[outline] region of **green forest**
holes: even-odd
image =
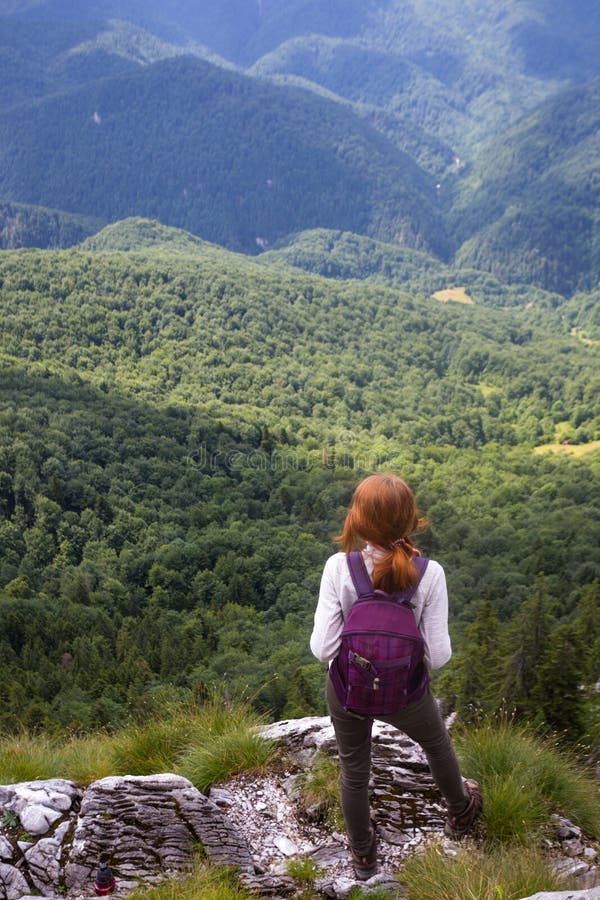
[[[424,255],[398,257],[396,249],[367,242],[360,249],[372,263],[364,278],[316,275],[325,238],[342,264],[354,236],[321,232],[298,236],[304,267],[275,254],[252,259],[153,223],[131,220],[111,227],[75,249],[3,251],[0,257],[0,655],[0,727],[8,732],[23,728],[76,732],[116,727],[158,703],[198,696],[215,686],[226,696],[249,695],[257,709],[273,718],[323,712],[324,668],[311,657],[308,644],[322,567],[358,479],[377,468],[388,468],[408,479],[432,525],[418,544],[447,568],[455,658],[440,678],[440,688],[467,718],[507,706],[582,740],[594,737],[585,685],[596,681],[600,659],[599,581],[600,575],[600,405],[595,294],[569,299],[537,289],[511,288],[480,272],[422,265]],[[432,294],[460,287],[467,302],[442,302]],[[564,441],[569,454],[544,448]]]

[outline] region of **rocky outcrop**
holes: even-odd
[[[78,900],[94,896],[93,883],[99,861],[108,861],[118,881],[115,896],[125,897],[137,886],[186,873],[198,848],[213,862],[237,866],[242,881],[263,897],[293,895],[297,888],[288,873],[289,859],[310,858],[321,872],[314,886],[324,898],[346,898],[354,884],[344,834],[325,822],[319,805],[307,809],[299,800],[299,782],[318,752],[335,754],[335,741],[329,719],[316,717],[277,723],[264,729],[264,736],[281,742],[284,752],[280,763],[264,776],[240,776],[211,790],[207,798],[185,779],[171,774],[103,778],[84,789],[68,781],[56,779],[0,787],[0,899],[23,900],[31,895]],[[379,836],[381,871],[367,887],[387,887],[390,895],[401,899],[401,892],[393,876],[403,858],[431,834],[441,834],[445,811],[418,746],[388,726],[376,722],[373,731],[373,761],[372,808]],[[556,817],[553,850],[565,875],[575,874],[588,889],[578,897],[600,899],[600,888],[592,890],[597,878],[596,849],[586,844],[582,832],[566,820]],[[563,894],[537,895],[536,900],[565,900],[579,896],[568,892]]]
[[[186,779],[168,773],[145,777],[112,777],[99,780],[83,790],[70,782],[57,779],[0,787],[0,805],[4,811],[0,853],[0,897],[17,900],[34,889],[47,896],[92,897],[94,877],[100,860],[107,861],[118,876],[118,894],[125,895],[141,884],[169,875],[184,874],[195,850],[200,846],[214,863],[230,864],[234,861],[242,873],[254,874],[252,856],[245,838],[214,803],[202,794]]]
[[[600,900],[600,887],[581,891],[548,892],[538,893],[523,900]]]

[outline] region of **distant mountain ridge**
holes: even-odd
[[[244,0],[220,0],[218,16],[210,0],[124,0],[84,0],[78,3],[68,0],[4,0],[0,5],[0,15],[10,15],[28,21],[35,19],[85,21],[113,18],[126,19],[170,41],[200,41],[220,55],[242,66],[248,65],[291,38],[304,34],[319,34],[331,37],[354,38],[396,45],[401,50],[421,59],[432,70],[448,73],[458,65],[457,50],[465,37],[472,42],[472,54],[480,57],[510,54],[521,71],[551,79],[567,77],[585,81],[598,72],[598,58],[594,56],[600,22],[597,5],[593,0],[581,0],[576,4],[565,4],[559,0],[509,0],[500,5],[492,0],[467,5],[456,0],[331,0],[326,5],[318,0],[265,0],[255,3]],[[490,36],[500,53],[489,54]]]
[[[135,213],[181,227],[233,249],[256,252],[290,231],[317,226],[344,228],[444,253],[445,242],[432,178],[370,126],[339,105],[296,88],[277,87],[190,57],[158,62],[135,73],[104,79],[12,109],[0,117],[0,196],[32,204],[55,207],[112,221]]]
[[[222,0],[217,16],[209,0],[110,0],[102,4],[93,0],[0,0],[0,198],[7,202],[57,210],[110,222],[135,215],[153,218],[241,252],[259,252],[296,233],[321,228],[344,231],[433,253],[446,263],[479,268],[508,281],[528,282],[567,294],[594,288],[598,282],[598,112],[600,10],[592,0],[566,5],[555,0],[485,0],[473,6],[454,0],[265,0]]]
[[[600,281],[600,246],[596,238],[600,224],[600,77],[590,83],[566,90],[523,120],[500,142],[494,141],[476,158],[472,173],[463,183],[453,210],[452,232],[464,236],[471,233],[458,252],[457,261],[461,264],[489,270],[507,280],[529,280],[565,293],[592,289]]]

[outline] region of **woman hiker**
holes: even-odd
[[[472,828],[482,809],[481,789],[477,782],[462,778],[455,752],[437,704],[428,685],[428,671],[443,666],[451,657],[451,647],[447,624],[448,602],[444,569],[434,560],[424,561],[413,542],[412,535],[424,521],[419,519],[413,492],[401,478],[391,474],[375,474],[364,479],[356,488],[341,534],[336,540],[343,550],[329,558],[324,567],[310,644],[312,652],[320,661],[329,663],[326,697],[335,733],[340,763],[342,808],[356,877],[364,881],[377,872],[377,839],[370,817],[369,791],[372,715],[354,712],[340,699],[343,664],[338,660],[344,624],[357,599],[356,574],[349,569],[349,553],[358,549],[352,570],[362,567],[368,587],[391,593],[409,592],[414,610],[414,619],[424,643],[423,675],[417,697],[388,714],[375,716],[403,731],[424,750],[434,779],[447,804],[446,835],[460,839]],[[361,666],[371,669],[369,661],[354,653]]]

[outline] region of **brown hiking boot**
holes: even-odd
[[[372,832],[372,840],[370,849],[366,855],[360,855],[351,847],[352,861],[356,879],[363,881],[368,879],[377,873],[377,841],[375,831],[373,827]]]
[[[466,807],[462,813],[458,814],[448,814],[444,830],[445,836],[455,839],[461,839],[470,831],[481,814],[483,806],[482,794],[480,785],[475,780],[465,780],[464,783],[465,790],[469,798]]]

